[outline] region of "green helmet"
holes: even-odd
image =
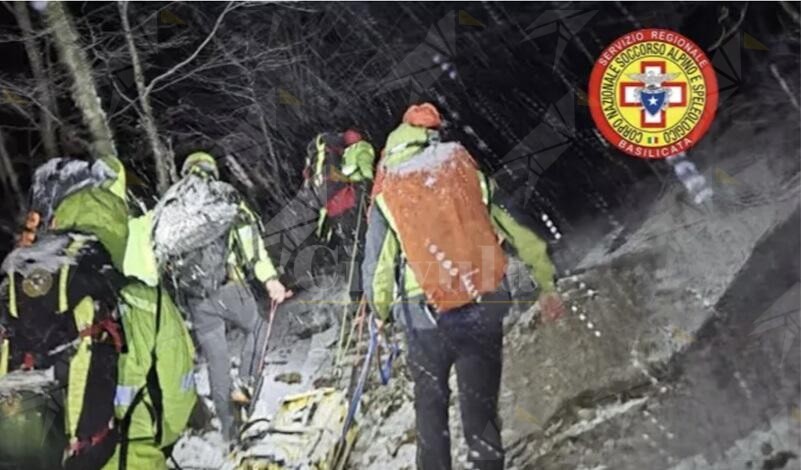
[[[191,154],[187,157],[183,164],[181,171],[182,177],[196,171],[211,175],[215,178],[219,178],[219,171],[214,157],[210,154],[202,151],[198,151]]]

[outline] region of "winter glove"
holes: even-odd
[[[542,294],[538,300],[540,311],[542,312],[544,321],[555,321],[561,318],[565,314],[566,310],[563,302],[558,292],[552,291]]]
[[[293,291],[287,289],[276,277],[265,282],[265,286],[269,294],[270,298],[279,304],[283,302],[287,299],[293,296]]]

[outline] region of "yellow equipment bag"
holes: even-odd
[[[354,425],[346,433],[342,443],[343,427],[348,407],[348,403],[344,393],[333,388],[323,388],[304,393],[285,397],[274,417],[267,427],[251,439],[246,439],[253,444],[247,444],[236,454],[237,470],[276,470],[302,468],[322,470],[331,470],[341,467],[357,434],[357,429]]]

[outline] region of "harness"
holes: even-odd
[[[82,453],[95,446],[103,442],[109,435],[113,429],[113,420],[111,420],[108,425],[88,438],[88,439],[81,440],[73,439],[70,443],[67,452],[70,457],[81,455]]]
[[[73,351],[69,359],[70,368],[67,399],[73,402],[64,410],[67,414],[67,431],[72,437],[66,450],[67,457],[80,456],[111,438],[119,436],[119,470],[127,470],[129,439],[133,414],[144,404],[153,419],[156,430],[154,440],[160,445],[163,434],[163,400],[157,368],[156,346],[162,318],[162,287],[157,288],[155,335],[150,353],[151,363],[147,373],[145,385],[138,389],[122,419],[115,418],[113,414],[105,425],[89,436],[80,439],[76,436],[78,423],[87,406],[84,402],[84,392],[88,384],[77,382],[89,378],[92,362],[92,344],[111,344],[118,355],[123,352],[125,342],[120,320],[112,313],[98,320],[94,320],[95,310],[94,302],[88,295],[74,306],[70,307],[67,291],[71,264],[67,262],[55,271],[53,283],[57,289],[55,303],[56,318],[71,309],[77,329],[77,336],[70,341],[53,347],[46,351],[17,351],[21,358],[21,369],[30,370],[47,363],[49,358]],[[11,318],[19,320],[20,312],[17,303],[18,298],[14,272],[9,272],[8,276],[9,310]],[[0,377],[8,365],[10,332],[0,327]],[[70,257],[77,257],[86,239],[75,239],[63,251]],[[82,386],[84,390],[72,392]],[[147,395],[149,403],[143,400]]]
[[[21,351],[23,358],[22,369],[27,370],[35,369],[37,362],[37,358],[55,356],[72,348],[78,347],[82,341],[103,342],[108,341],[103,336],[105,332],[118,354],[122,352],[124,344],[122,332],[119,324],[110,316],[95,322],[88,322],[84,319],[79,319],[80,314],[76,312],[81,304],[80,301],[73,310],[73,314],[76,318],[76,324],[84,324],[83,328],[78,328],[78,336],[72,341],[56,346],[43,354],[32,351]],[[59,269],[58,278],[58,314],[64,314],[69,310],[67,288],[69,278],[70,264],[66,263]],[[13,273],[8,273],[9,311],[12,317],[19,318],[17,303],[15,279]],[[85,239],[75,239],[65,250],[67,256],[73,258],[77,256],[85,243]],[[0,342],[7,340],[6,334],[0,334]],[[23,291],[26,287],[25,282],[23,282]]]

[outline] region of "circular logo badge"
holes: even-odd
[[[35,298],[43,296],[51,289],[53,282],[52,276],[47,270],[36,268],[23,279],[22,286],[23,291],[29,298]]]
[[[715,115],[718,99],[717,81],[713,67],[703,51],[692,41],[680,34],[665,29],[643,29],[631,32],[617,39],[605,49],[595,64],[591,74],[588,95],[593,120],[604,137],[616,148],[632,156],[649,159],[661,159],[684,152],[698,142],[708,129]]]

